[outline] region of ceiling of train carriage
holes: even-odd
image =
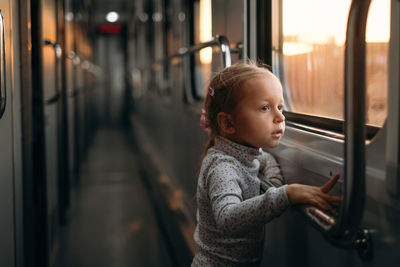
[[[98,25],[99,24],[110,22],[106,19],[108,12],[116,12],[118,15],[118,19],[114,22],[119,23],[123,23],[128,21],[134,15],[139,13],[143,13],[143,10],[151,8],[154,5],[152,1],[146,0],[86,0],[81,2],[85,9],[89,10],[90,15],[93,23]],[[159,1],[153,1],[155,2],[161,2]]]

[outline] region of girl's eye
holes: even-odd
[[[265,111],[266,111],[270,110],[270,106],[268,105],[264,105],[263,107],[262,105],[262,110]]]
[[[279,111],[283,111],[284,107],[283,105],[279,105],[278,108]]]

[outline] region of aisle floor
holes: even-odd
[[[89,150],[87,159],[81,170],[80,185],[74,193],[71,201],[72,205],[70,209],[70,221],[64,230],[65,242],[59,247],[66,250],[64,261],[66,267],[85,267],[94,266],[98,267],[159,266],[172,266],[168,251],[168,247],[161,232],[158,227],[151,200],[141,179],[135,153],[131,148],[122,130],[114,129],[103,129],[98,131]]]

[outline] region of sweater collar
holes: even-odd
[[[222,151],[229,155],[234,157],[243,164],[249,167],[258,169],[260,165],[260,161],[263,154],[261,148],[254,148],[242,145],[220,136],[216,136],[214,143],[214,148],[218,150]]]

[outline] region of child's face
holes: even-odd
[[[261,147],[266,148],[272,148],[277,146],[284,133],[285,127],[285,118],[282,113],[284,103],[281,84],[277,78],[271,74],[267,77],[259,77],[246,81],[241,88],[239,101],[232,115],[233,125],[235,129],[232,139],[241,144],[257,148]]]

